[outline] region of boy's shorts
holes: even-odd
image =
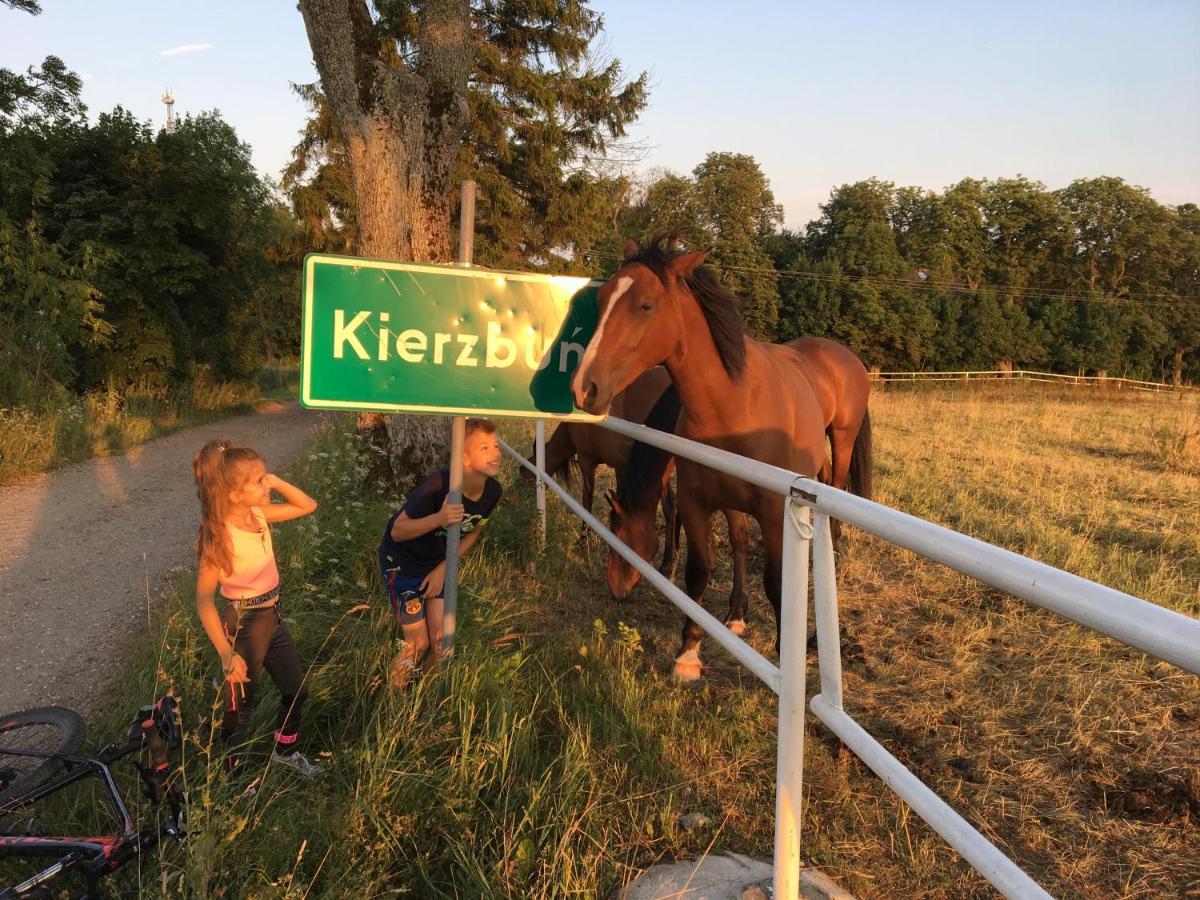
[[[395,570],[385,574],[390,604],[394,614],[401,625],[415,624],[424,620],[426,615],[426,602],[419,588],[425,576],[407,576]],[[444,596],[441,592],[438,596]]]

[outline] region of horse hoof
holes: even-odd
[[[744,635],[747,629],[746,622],[742,619],[735,620],[731,620],[726,623],[726,626],[733,635],[740,637]]]
[[[692,683],[698,681],[701,676],[701,668],[700,664],[691,662],[683,663],[677,661],[674,666],[673,673],[673,679],[679,683]]]

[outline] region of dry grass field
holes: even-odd
[[[839,559],[847,709],[910,768],[1059,897],[1150,897],[1200,895],[1200,680],[861,532],[850,530]],[[1200,614],[1200,404],[1197,399],[1004,385],[892,387],[874,396],[878,501],[1196,617]],[[862,897],[991,895],[991,890],[818,723],[811,723],[806,776],[805,844],[811,860],[838,876]],[[667,749],[682,772],[695,779],[716,771],[717,814],[734,848],[769,854],[770,838],[771,700],[710,641],[707,685],[697,692],[697,703],[725,706],[742,729],[762,728],[767,738],[730,745],[700,735]],[[657,678],[664,678],[677,641],[678,615],[662,601],[654,611],[623,609],[622,618],[639,628]],[[768,654],[774,627],[760,588],[755,584],[755,645]],[[593,584],[602,583],[602,546],[580,556]],[[612,618],[611,604],[598,589],[589,593],[596,605],[578,613]],[[709,588],[709,609],[721,616],[726,581]],[[815,688],[815,652],[810,659],[810,695]],[[650,602],[641,587],[636,606]]]
[[[911,767],[1058,896],[1171,896],[1200,891],[1200,680],[859,533],[852,537],[842,557],[843,623],[857,655],[846,667],[848,706]],[[873,400],[879,438],[880,501],[1190,615],[1200,615],[1200,408],[1195,399],[1085,394],[1002,385],[965,392],[960,388],[891,390]],[[862,895],[895,896],[899,883],[877,883],[870,860],[907,820],[902,807],[882,798],[867,805],[879,816],[874,849],[855,850],[873,830],[855,827],[864,807],[840,804],[842,791],[878,794],[878,783],[864,788],[859,765],[841,763],[834,754],[809,783],[809,819],[829,822],[828,839],[843,871],[859,853],[864,864],[851,880]],[[921,870],[945,852],[922,826],[920,840],[891,853],[922,884]],[[950,880],[943,895],[963,896],[969,881]]]

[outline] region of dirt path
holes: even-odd
[[[306,446],[321,421],[321,415],[293,403],[273,404],[257,412],[177,433],[136,448],[124,456],[95,459],[0,488],[0,713],[32,706],[60,704],[85,712],[121,669],[121,651],[129,637],[147,626],[147,583],[152,594],[172,569],[193,564],[198,508],[191,471],[192,454],[207,440],[222,436],[254,447],[266,456],[268,467],[282,469]]]

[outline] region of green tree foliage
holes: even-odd
[[[307,252],[314,251],[353,254],[357,248],[354,188],[345,146],[339,139],[325,96],[316,85],[293,85],[293,89],[305,102],[310,112],[300,142],[293,148],[292,157],[282,173],[281,187],[286,192],[299,225],[294,246],[288,248],[290,257],[298,260]]]
[[[475,260],[480,264],[504,268],[562,268],[576,265],[577,251],[594,246],[614,230],[614,221],[629,181],[617,173],[613,154],[629,150],[620,144],[626,129],[646,104],[647,75],[626,80],[621,64],[597,51],[604,19],[580,0],[535,4],[519,0],[476,0],[470,7],[473,61],[468,86],[469,123],[454,169],[456,182],[470,177],[477,181]],[[311,117],[283,180],[310,247],[335,250],[355,245],[356,202],[345,147],[335,128],[323,93],[314,84],[296,88],[310,105]],[[424,4],[410,0],[377,2],[378,19],[372,22],[393,66],[416,65],[420,57],[419,35]]]
[[[892,223],[895,191],[892,183],[872,179],[838,187],[832,193],[829,201],[821,206],[822,216],[807,226],[806,243],[813,259],[836,259],[847,274],[892,277],[905,273],[906,263],[900,253]]]
[[[1171,225],[1168,286],[1172,295],[1164,300],[1161,314],[1168,336],[1168,345],[1171,355],[1170,369],[1174,383],[1179,384],[1182,380],[1186,363],[1190,363],[1191,378],[1200,380],[1200,327],[1200,208],[1195,204],[1185,204],[1176,209]]]
[[[119,108],[88,124],[79,97],[80,80],[54,57],[22,75],[0,70],[0,405],[31,404],[59,392],[140,381],[164,384],[189,378],[195,365],[208,365],[221,377],[247,377],[273,351],[294,349],[296,269],[279,266],[279,248],[293,240],[294,223],[250,165],[249,150],[216,112],[183,119],[173,132],[155,131]]]
[[[71,381],[76,375],[75,360],[79,354],[105,344],[113,330],[102,318],[98,291],[86,280],[82,265],[46,236],[39,209],[52,189],[55,170],[49,149],[54,131],[79,127],[83,117],[79,79],[55,57],[48,57],[39,69],[22,74],[0,68],[0,405],[25,405]]]
[[[752,156],[732,153],[710,153],[693,172],[697,209],[703,234],[712,251],[712,258],[722,271],[722,278],[733,293],[742,299],[742,317],[749,331],[758,338],[773,339],[777,330],[778,306],[777,278],[764,243],[782,223],[782,207],[776,203],[766,178]]]
[[[751,155],[713,152],[694,169],[690,178],[667,172],[659,173],[645,186],[636,201],[623,210],[619,219],[620,235],[636,235],[643,239],[661,234],[673,234],[687,246],[711,249],[710,262],[717,268],[726,287],[743,301],[742,317],[751,334],[770,341],[777,336],[779,292],[770,249],[782,220],[782,208],[776,203],[765,175]],[[609,271],[618,257],[614,234],[605,248]]]
[[[990,369],[1004,364],[1151,378],[1197,379],[1200,369],[1200,212],[1191,204],[1174,209],[1157,204],[1146,191],[1114,178],[1083,179],[1056,193],[1022,177],[989,181],[963,180],[939,194],[872,179],[835,188],[818,219],[801,232],[779,232],[767,245],[780,276],[778,337],[783,340],[804,334],[825,335],[848,343],[871,365],[895,369]]]
[[[1171,212],[1151,199],[1147,190],[1127,185],[1119,178],[1103,177],[1076,181],[1055,195],[1068,220],[1074,253],[1067,257],[1070,268],[1069,285],[1120,297],[1132,293],[1156,290],[1170,254]]]

